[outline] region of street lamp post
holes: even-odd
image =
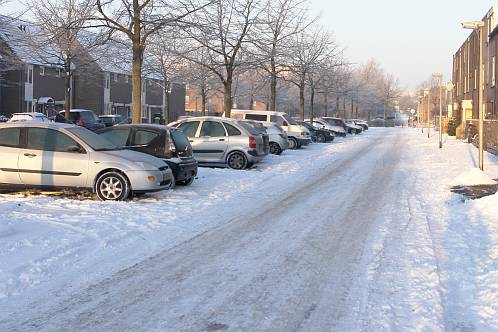
[[[424,96],[427,96],[427,137],[430,138],[430,89],[426,89],[425,91],[424,89]]]
[[[483,53],[483,43],[484,29],[485,23],[482,21],[474,21],[470,22],[465,22],[461,23],[463,28],[478,31],[479,37],[479,66],[478,70],[479,74],[478,106],[479,114],[479,167],[481,171],[484,169],[483,161],[484,157],[484,134],[483,136],[484,129],[484,113],[483,100],[484,102],[483,93],[483,61],[482,57]]]
[[[442,90],[441,90],[443,74],[441,73],[434,73],[433,76],[434,77],[437,79],[438,79],[439,99],[439,148],[442,148]]]

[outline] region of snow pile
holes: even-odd
[[[490,176],[486,174],[478,168],[469,168],[467,171],[456,177],[454,181],[454,185],[464,186],[481,185],[492,185],[497,183]]]

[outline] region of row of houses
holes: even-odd
[[[40,48],[55,49],[48,43],[42,46],[31,42],[34,30],[40,31],[39,27],[29,22],[0,15],[0,115],[8,116],[16,112],[38,111],[48,113],[63,109],[65,105],[65,73],[61,64],[40,55]],[[99,53],[102,49],[85,52],[74,58],[71,70],[70,80],[71,108],[91,109],[98,114],[119,114],[130,117],[132,89],[130,57],[125,56],[130,53],[123,45],[115,41],[106,42],[115,44],[106,48],[106,53]],[[142,87],[142,120],[149,123],[156,113],[164,114],[167,97],[169,97],[170,113],[170,121],[185,114],[185,85],[177,83],[170,84],[165,90],[164,81],[156,75],[149,74],[143,76]]]
[[[463,137],[468,123],[476,123],[479,118],[479,90],[480,74],[483,79],[483,102],[485,125],[485,144],[489,150],[498,151],[498,107],[497,70],[496,64],[498,53],[498,6],[494,6],[483,16],[482,21],[484,25],[482,29],[483,33],[481,38],[478,30],[473,30],[453,56],[453,63],[452,82],[454,86],[452,93],[452,102],[453,114],[459,125],[456,135]],[[479,68],[480,47],[482,47],[482,68]]]

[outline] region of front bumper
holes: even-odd
[[[297,138],[299,145],[309,145],[311,142],[312,141],[310,137],[306,138],[299,137],[301,138]]]
[[[171,170],[168,166],[168,168],[161,170],[137,171],[131,171],[125,172],[130,182],[133,193],[142,193],[159,191],[168,189],[172,186],[174,178]],[[154,177],[154,180],[151,181],[149,177]]]

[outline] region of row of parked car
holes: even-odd
[[[229,167],[235,169],[247,169],[269,154],[279,155],[287,149],[298,149],[313,142],[324,143],[333,141],[335,137],[361,132],[368,129],[367,122],[327,117],[297,121],[283,112],[276,112],[245,110],[232,110],[230,118],[208,116],[183,118],[168,125],[152,124],[132,124],[115,121],[109,125],[93,125],[100,122],[93,112],[88,110],[71,110],[69,121],[63,117],[63,112],[51,119],[40,113],[15,113],[7,123],[0,124],[0,158],[3,162],[0,168],[0,185],[5,190],[23,190],[28,188],[85,190],[95,192],[100,200],[123,200],[132,195],[168,189],[175,185],[190,185],[196,177],[198,165]]]

